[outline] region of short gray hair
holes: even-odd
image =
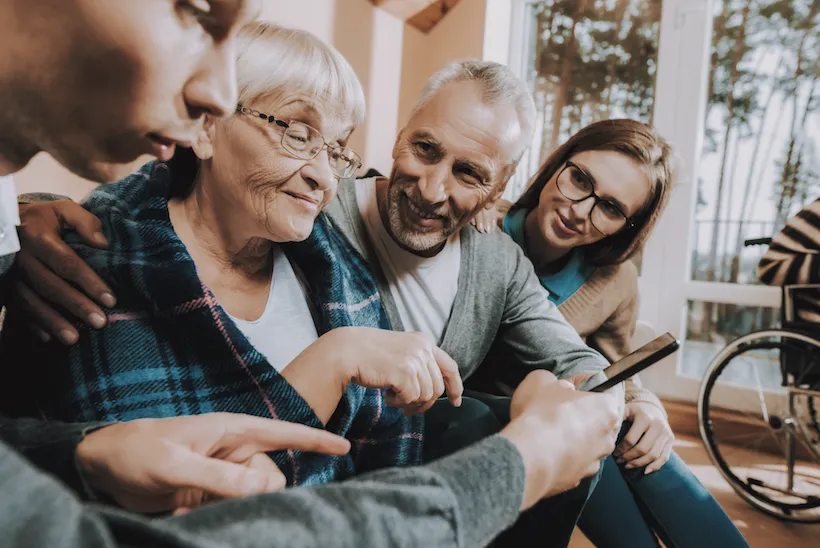
[[[323,98],[341,112],[351,116],[354,125],[358,125],[364,120],[366,109],[362,86],[351,65],[337,50],[309,32],[280,26],[273,23],[260,21],[247,24],[238,33],[237,77],[240,104],[247,106],[264,97],[275,96],[282,93],[300,93]]]
[[[536,113],[536,109],[532,95],[528,85],[505,65],[499,63],[474,59],[465,59],[451,62],[434,74],[428,81],[421,93],[411,113],[411,118],[423,109],[442,88],[449,84],[464,81],[476,81],[481,87],[484,102],[489,105],[513,105],[516,110],[524,144],[519,153],[512,161],[515,166],[531,143]]]

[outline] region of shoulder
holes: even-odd
[[[632,261],[627,261],[621,264],[598,267],[590,277],[560,308],[567,314],[573,315],[581,313],[591,319],[591,315],[595,316],[596,321],[613,320],[626,314],[631,314],[637,310],[638,298],[638,275],[637,268]]]
[[[500,230],[494,230],[489,233],[482,233],[469,224],[462,229],[460,236],[463,242],[462,250],[470,255],[468,264],[475,274],[475,279],[485,287],[501,288],[508,290],[513,286],[520,289],[531,283],[541,287],[532,265],[521,247],[507,234]]]
[[[467,245],[469,252],[480,258],[483,265],[489,268],[498,269],[499,265],[505,264],[509,267],[516,267],[521,260],[529,262],[520,246],[514,242],[510,236],[502,230],[496,229],[489,233],[480,233],[472,224],[467,224],[461,231],[460,236]]]
[[[144,165],[135,172],[115,183],[101,185],[88,196],[82,204],[84,208],[99,217],[121,217],[138,218],[144,211],[157,208],[167,209],[167,197],[171,179],[170,172],[167,165],[155,160]]]
[[[109,242],[108,248],[104,250],[88,246],[77,236],[70,233],[66,235],[66,241],[89,263],[97,261],[104,262],[114,256],[133,256],[134,253],[147,254],[161,247],[163,243],[176,240],[167,212],[168,195],[171,177],[167,165],[156,160],[146,164],[134,173],[115,183],[103,185],[91,193],[81,205],[100,219],[103,231]]]
[[[620,264],[598,267],[591,276],[589,282],[597,279],[604,282],[613,289],[617,290],[625,299],[637,294],[638,286],[638,271],[635,264],[632,260],[628,260]]]

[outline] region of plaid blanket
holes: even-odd
[[[4,345],[7,354],[25,354],[29,373],[27,383],[40,410],[46,417],[66,421],[125,421],[148,417],[166,417],[222,411],[269,417],[324,428],[307,403],[247,340],[197,275],[195,264],[172,228],[167,207],[171,176],[167,164],[153,161],[120,182],[97,189],[83,205],[100,218],[111,247],[105,251],[85,246],[75,234],[66,240],[114,290],[118,298],[117,308],[109,311],[109,326],[99,331],[80,325],[80,342],[68,349],[59,344],[34,343],[11,316],[7,321]],[[382,391],[350,385],[326,429],[349,438],[354,446],[349,456],[335,457],[286,450],[271,455],[293,486],[324,483],[382,467],[418,464],[421,453],[423,419],[404,417],[400,411],[385,406]],[[308,240],[283,247],[289,259],[303,274],[316,315],[319,334],[344,325],[390,329],[373,280],[363,259],[321,214]],[[32,356],[31,347],[40,347]]]

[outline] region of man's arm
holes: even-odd
[[[518,246],[510,242],[515,251],[508,266],[510,270],[505,306],[498,337],[514,353],[517,362],[527,370],[544,369],[551,371],[561,380],[583,374],[598,373],[609,365],[608,360],[586,344],[553,303],[548,300],[546,291],[541,285],[530,262]],[[596,374],[580,387],[592,386],[605,380],[602,374]],[[624,395],[622,384],[608,391],[623,401]]]
[[[296,489],[219,503],[192,511],[185,516],[153,521],[137,515],[80,502],[72,493],[0,444],[0,528],[4,533],[4,546],[59,546],[106,548],[118,546],[219,547],[289,546],[294,548],[320,546],[482,546],[515,521],[522,503],[525,478],[524,464],[513,443],[497,435],[472,448],[424,467],[385,470],[344,483]]]
[[[88,433],[108,424],[103,422],[95,423],[65,423],[53,421],[44,421],[30,418],[10,419],[0,414],[0,440],[8,444],[39,468],[58,478],[82,498],[87,498],[91,495],[79,471],[75,458],[77,446]]]
[[[0,443],[0,528],[4,535],[4,545],[108,548],[126,544],[130,546],[206,547],[307,546],[483,546],[515,521],[520,510],[529,508],[539,500],[577,486],[581,479],[597,472],[600,459],[613,451],[619,416],[612,399],[598,394],[580,393],[541,370],[526,377],[512,399],[510,424],[500,433],[462,451],[422,467],[383,470],[342,483],[270,493],[216,503],[175,518],[148,520],[136,515],[81,503],[74,495]],[[203,435],[201,416],[142,422],[159,442],[178,439],[171,421],[184,421],[192,427],[180,430],[196,445],[214,446],[213,440],[194,440]],[[129,469],[119,471],[127,478],[146,459],[132,457],[134,443],[111,449],[112,443],[99,441],[95,446],[114,453],[98,462]],[[303,433],[305,427],[250,417],[220,415],[227,424],[255,423],[253,430],[268,424],[274,437],[288,443],[281,430]],[[113,431],[134,428],[130,423],[101,429],[87,439]],[[332,442],[328,433],[315,433],[313,441]],[[126,487],[146,487],[131,480]],[[250,435],[247,424],[238,430]]]

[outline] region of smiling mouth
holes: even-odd
[[[566,231],[576,235],[581,235],[582,233],[581,231],[574,227],[559,214],[557,214],[559,221],[562,226]]]
[[[423,219],[441,221],[443,224],[444,220],[441,215],[438,215],[427,212],[422,209],[416,204],[406,196],[404,198],[406,203],[408,207],[414,214]]]
[[[285,191],[284,193],[290,196],[295,199],[302,201],[315,206],[318,206],[320,202],[317,200],[307,195]]]

